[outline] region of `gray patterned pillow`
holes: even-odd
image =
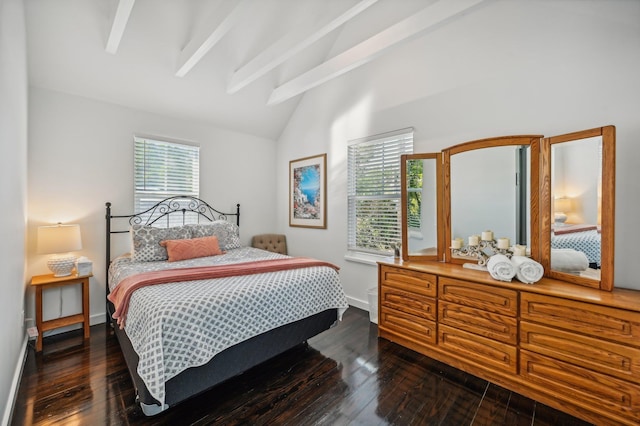
[[[212,236],[217,236],[221,250],[228,250],[240,247],[239,230],[238,226],[234,223],[223,220],[218,220],[205,224],[188,224],[183,226],[191,230],[191,238],[198,238]]]
[[[167,260],[168,256],[166,248],[160,245],[160,241],[167,240],[186,239],[191,238],[191,231],[183,226],[170,228],[159,228],[150,226],[136,225],[132,225],[130,231],[132,238],[132,259],[135,261],[149,262],[147,261],[160,261]]]

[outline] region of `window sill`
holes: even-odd
[[[387,260],[394,257],[390,256],[378,255],[367,253],[358,252],[350,251],[345,254],[344,259],[351,262],[361,263],[376,266],[378,261]]]

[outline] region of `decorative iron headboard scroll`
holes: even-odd
[[[209,221],[220,220],[228,220],[228,216],[236,216],[236,223],[239,227],[240,212],[238,203],[236,213],[225,213],[211,207],[209,204],[198,198],[187,196],[173,196],[165,199],[157,203],[145,211],[136,213],[131,215],[111,215],[110,218],[128,218],[129,225],[158,226],[162,218],[166,219],[166,227],[173,223],[168,220],[176,215],[182,214],[182,224],[186,224],[186,217],[187,213],[195,213],[199,223],[201,218],[205,218]],[[106,203],[108,211],[111,203]],[[111,232],[128,232],[126,231],[117,231]]]

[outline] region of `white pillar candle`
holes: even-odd
[[[518,245],[517,244],[514,248],[513,254],[516,256],[526,256],[526,246]]]
[[[492,241],[494,237],[493,236],[493,232],[489,230],[481,232],[483,233],[481,237],[483,241]]]
[[[462,240],[457,238],[453,240],[452,239],[451,246],[454,249],[458,249],[462,248]]]
[[[475,246],[479,245],[479,236],[477,235],[473,235],[468,237],[468,244],[471,246]]]
[[[497,241],[497,247],[500,249],[508,249],[510,246],[510,239],[508,238],[499,238]]]

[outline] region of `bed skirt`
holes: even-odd
[[[119,342],[135,388],[138,401],[145,415],[150,416],[157,414],[178,403],[205,391],[266,361],[290,349],[312,337],[332,327],[337,322],[337,309],[330,309],[304,319],[282,326],[233,346],[219,353],[206,364],[202,366],[188,369],[166,382],[165,387],[166,391],[165,406],[161,407],[159,402],[151,396],[144,382],[137,373],[138,357],[124,330],[119,328],[115,320],[110,320]],[[114,309],[113,305],[108,301],[107,308],[111,319]]]

